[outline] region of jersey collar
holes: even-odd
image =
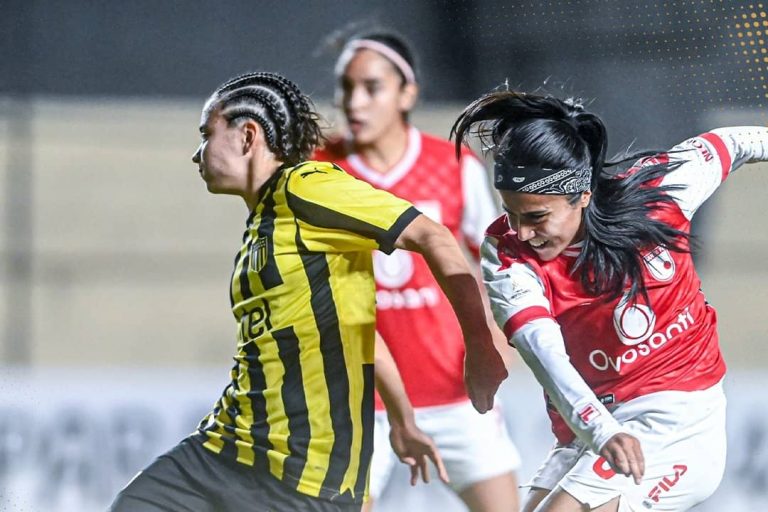
[[[364,180],[379,188],[388,189],[392,187],[407,175],[413,167],[421,151],[421,135],[418,129],[409,125],[408,134],[408,139],[406,151],[400,161],[385,173],[380,173],[369,167],[361,157],[357,153],[353,153],[348,156],[348,163]]]

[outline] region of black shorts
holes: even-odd
[[[362,504],[340,504],[302,494],[286,485],[270,474],[266,474],[237,462],[224,459],[204,448],[200,442],[188,437],[168,452],[162,455],[136,476],[116,497],[110,508],[109,512],[358,512]]]

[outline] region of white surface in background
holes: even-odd
[[[35,512],[88,512],[104,510],[116,492],[142,467],[190,433],[212,405],[227,382],[227,369],[156,370],[115,368],[94,370],[37,369],[30,371],[3,369],[0,373],[0,510]],[[726,392],[729,398],[729,455],[725,478],[718,492],[705,504],[698,507],[696,512],[768,510],[768,397],[768,373],[731,372],[726,379]],[[521,368],[509,378],[500,392],[510,432],[524,458],[519,478],[524,483],[543,459],[552,441],[540,389]],[[400,466],[378,504],[377,512],[410,512],[437,508],[444,512],[465,511],[459,500],[438,483],[408,488],[408,469]]]

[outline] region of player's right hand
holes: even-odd
[[[640,485],[645,469],[644,457],[639,440],[630,434],[624,433],[618,433],[609,439],[604,445],[600,451],[600,455],[606,459],[611,466],[613,470],[626,476],[632,476],[636,485]]]
[[[408,421],[403,424],[392,423],[390,431],[390,443],[399,460],[410,467],[411,475],[410,484],[415,486],[420,476],[424,483],[429,483],[430,479],[428,464],[428,460],[432,461],[437,470],[439,478],[445,483],[449,483],[449,477],[441,456],[432,438],[419,429],[413,421]]]
[[[478,412],[485,413],[493,408],[495,395],[501,383],[508,375],[503,359],[491,343],[486,350],[467,351],[465,358],[465,374],[464,379],[467,392],[472,404]]]

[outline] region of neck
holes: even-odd
[[[403,122],[401,125],[387,133],[372,143],[364,145],[356,144],[355,150],[366,162],[370,168],[380,173],[385,174],[391,170],[403,157],[407,149],[409,141],[409,125]]]
[[[260,199],[262,187],[279,169],[284,163],[274,158],[274,154],[268,152],[252,159],[249,166],[248,179],[244,192],[242,196],[247,206],[249,211],[253,211],[256,207]]]

